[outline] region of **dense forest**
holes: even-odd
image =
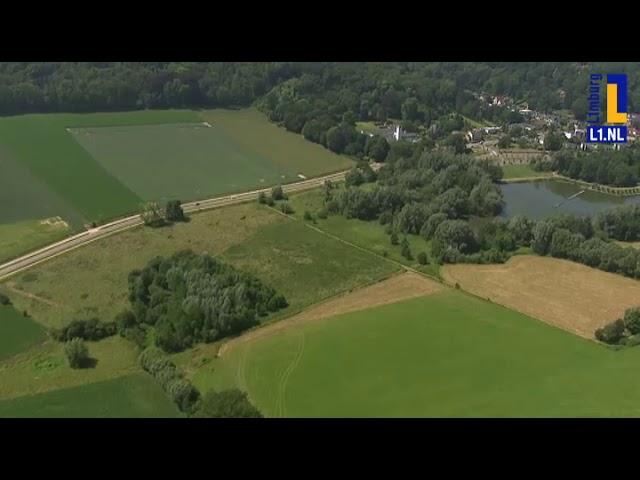
[[[260,317],[287,307],[287,303],[284,297],[252,275],[242,272],[205,254],[197,255],[190,251],[181,251],[168,258],[156,257],[144,269],[131,272],[129,276],[129,297],[133,311],[121,314],[117,320],[119,331],[126,336],[128,331],[151,325],[155,326],[155,340],[157,345],[167,352],[181,351],[197,342],[211,342],[226,336],[238,333],[257,324]]]

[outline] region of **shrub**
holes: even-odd
[[[286,214],[293,214],[294,212],[293,208],[292,208],[288,202],[283,202],[281,205],[281,211]]]
[[[328,212],[326,208],[321,208],[317,213],[317,217],[320,219],[327,219],[328,217]]]
[[[640,308],[635,307],[635,308],[626,309],[623,319],[625,326],[629,331],[633,335],[640,334]]]
[[[397,233],[394,231],[392,231],[390,237],[390,241],[391,245],[398,245],[399,243],[399,241]]]
[[[314,219],[309,211],[305,211],[303,217],[304,220],[307,221],[311,221]]]
[[[287,196],[285,195],[281,186],[276,186],[272,188],[271,194],[271,198],[276,201],[281,200],[287,199]]]
[[[428,263],[428,258],[426,252],[420,252],[417,256],[418,263],[421,265],[427,265]]]
[[[128,310],[124,310],[124,311],[116,315],[115,320],[116,327],[118,332],[121,336],[125,336],[125,331],[137,325],[136,318],[132,311]]]
[[[258,196],[258,203],[262,204],[266,204],[267,202],[267,198],[265,193],[264,192],[260,192]]]
[[[11,305],[11,301],[10,301],[9,297],[4,294],[0,292],[0,305]]]
[[[172,200],[166,203],[165,210],[165,216],[167,220],[172,222],[179,221],[185,221],[186,217],[182,208],[180,200]]]
[[[74,338],[79,338],[84,340],[97,341],[115,334],[117,330],[115,322],[102,322],[95,318],[84,320],[73,320],[66,326],[59,329],[54,329],[51,333],[54,339],[62,342],[69,341]]]
[[[88,349],[83,340],[79,338],[73,338],[64,345],[64,352],[68,360],[70,367],[76,369],[86,367],[90,358]]]
[[[618,344],[624,336],[625,330],[624,320],[619,319],[603,327],[596,330],[595,335],[598,340],[605,343],[610,344]]]

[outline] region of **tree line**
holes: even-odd
[[[640,148],[634,144],[626,148],[615,150],[611,149],[591,150],[585,152],[565,150],[558,152],[550,159],[536,159],[532,165],[533,169],[539,171],[556,171],[565,176],[587,182],[620,187],[636,186],[640,177]]]

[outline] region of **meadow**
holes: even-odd
[[[0,286],[10,297],[19,310],[26,310],[39,322],[48,327],[59,327],[78,317],[97,316],[104,320],[111,320],[118,312],[127,307],[127,275],[134,269],[143,267],[151,258],[185,249],[217,255],[239,268],[253,273],[283,293],[291,305],[278,315],[286,315],[318,301],[346,290],[384,278],[397,271],[400,267],[307,228],[303,223],[287,218],[276,211],[253,202],[221,209],[212,210],[193,215],[190,222],[159,229],[138,228],[95,242],[19,274]]]
[[[18,417],[23,418],[144,418],[150,417],[163,418],[180,416],[179,412],[152,377],[142,372],[115,379],[33,395],[6,400],[0,400],[0,418]]]
[[[516,164],[512,165],[506,165],[502,166],[503,173],[503,177],[505,180],[514,179],[524,178],[539,177],[551,177],[553,173],[549,172],[542,172],[534,170],[530,165],[526,164]]]
[[[0,305],[0,362],[4,359],[12,356],[27,348],[44,340],[45,338],[45,333],[41,326],[40,326],[32,320],[23,316],[12,306],[4,306]]]
[[[238,386],[247,390],[252,399],[268,416],[313,417],[584,417],[639,416],[640,386],[636,380],[640,370],[640,349],[617,351],[580,338],[514,311],[452,289],[440,293],[335,317],[318,322],[305,324],[239,345],[223,357],[205,362],[194,374],[193,381],[202,391]]]
[[[409,260],[401,255],[401,245],[391,245],[389,235],[385,233],[385,228],[376,221],[364,221],[356,219],[348,219],[341,215],[332,215],[325,219],[317,219],[317,212],[323,208],[323,200],[324,194],[321,190],[318,189],[292,195],[289,202],[294,210],[293,217],[303,221],[304,212],[308,211],[316,218],[316,222],[313,226],[329,234],[342,239],[356,246],[370,251],[375,254],[435,277],[439,276],[439,267],[431,257],[430,243],[421,236],[412,234],[403,235],[398,239],[407,238],[413,258]],[[415,258],[421,252],[426,253],[429,261],[428,265],[420,265]],[[341,183],[334,192],[338,192],[345,187]]]

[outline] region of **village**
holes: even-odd
[[[586,143],[587,122],[577,119],[569,110],[563,110],[549,113],[530,109],[528,102],[517,102],[505,95],[492,95],[481,93],[473,95],[488,108],[502,107],[517,114],[518,122],[508,123],[501,125],[492,125],[487,122],[481,123],[465,118],[462,130],[453,130],[449,134],[462,134],[467,143],[466,148],[476,155],[497,157],[506,150],[511,153],[539,151],[541,154],[545,149],[545,137],[551,133],[557,134],[562,141],[561,149],[584,150],[606,148],[620,149],[635,142],[640,138],[640,114],[629,113],[628,143],[605,147],[601,144]],[[390,143],[400,141],[415,143],[429,137],[433,138],[433,134],[438,128],[437,122],[428,128],[420,125],[416,131],[407,131],[399,120],[390,120],[375,124],[375,128],[360,129],[360,132],[370,136],[381,135]]]

